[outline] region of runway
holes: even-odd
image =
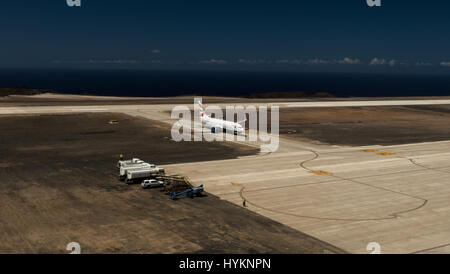
[[[194,184],[203,184],[208,192],[241,206],[243,198],[247,200],[248,209],[353,253],[369,253],[366,248],[370,242],[380,243],[382,253],[450,253],[450,141],[434,142],[388,146],[350,147],[312,144],[280,137],[280,149],[276,152],[244,157],[237,159],[169,165],[163,167],[169,172],[187,175]],[[168,113],[174,105],[119,105],[115,106],[86,106],[6,107],[0,108],[0,114],[8,115],[17,114],[93,112],[119,112],[161,121],[172,124]],[[441,105],[450,104],[450,100],[404,100],[395,101],[297,102],[275,103],[281,107],[379,106],[394,105]]]
[[[205,185],[208,191],[241,206],[243,196],[247,200],[248,208],[273,219],[353,253],[366,253],[366,247],[369,242],[379,242],[384,253],[410,253],[428,250],[427,252],[450,252],[447,247],[434,248],[447,243],[450,234],[450,166],[447,162],[450,158],[450,142],[438,142],[401,146],[379,147],[369,147],[382,152],[396,153],[392,155],[382,155],[375,152],[364,152],[368,147],[352,148],[332,148],[300,144],[296,152],[272,154],[226,161],[219,161],[167,166],[168,170],[188,175],[194,182]],[[324,171],[324,173],[314,173],[314,171]]]
[[[157,104],[159,105],[145,104],[142,105],[136,104],[130,105],[104,105],[82,106],[41,106],[7,107],[0,107],[0,114],[28,114],[51,113],[89,112],[131,112],[139,110],[148,110],[153,112],[157,110],[165,111],[170,110],[174,107],[180,105],[170,104]],[[309,108],[314,107],[350,107],[373,106],[397,106],[444,105],[450,105],[450,100],[446,99],[438,99],[434,100],[430,99],[428,100],[391,100],[355,101],[330,101],[308,102],[292,102],[258,103],[258,105],[262,105],[271,106],[275,105],[281,108],[300,108],[305,107]],[[243,103],[241,104],[233,103],[233,105],[238,105],[247,106],[251,103]],[[228,104],[213,104],[222,107]],[[194,100],[191,104],[186,106],[192,106]]]

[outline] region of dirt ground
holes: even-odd
[[[38,116],[0,116],[0,154],[0,253],[68,253],[65,248],[69,242],[80,242],[82,253],[339,253],[343,251],[269,219],[220,199],[208,193],[203,197],[191,199],[184,197],[176,201],[171,200],[158,189],[142,190],[139,185],[128,185],[118,181],[115,166],[119,152],[128,157],[136,157],[158,164],[231,158],[258,153],[254,148],[220,143],[176,143],[170,140],[170,131],[164,124],[121,114],[104,113],[99,114],[42,115]],[[120,120],[118,125],[107,124],[110,119]]]
[[[322,108],[298,108],[280,109],[280,133],[288,137],[299,138],[306,141],[340,145],[360,146],[369,145],[392,145],[412,143],[450,140],[450,106],[446,105],[438,106],[409,106],[387,107],[344,107]]]

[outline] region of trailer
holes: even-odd
[[[163,168],[158,168],[153,165],[153,167],[145,167],[134,169],[128,170],[127,172],[126,181],[128,184],[133,183],[140,182],[146,179],[148,179],[159,176],[164,175],[164,171],[165,172]]]
[[[122,165],[119,170],[119,180],[121,181],[125,180],[127,176],[127,172],[133,170],[137,170],[145,168],[152,168],[152,165],[151,165],[147,163],[136,163],[132,164]]]
[[[122,166],[131,165],[144,163],[146,163],[138,158],[133,158],[129,160],[119,160],[116,165],[119,170]]]
[[[162,168],[160,168],[153,164],[150,164],[138,158],[133,158],[129,160],[119,160],[117,163],[117,167],[119,171],[119,180],[122,181],[126,180],[127,183],[136,182],[140,182],[146,179],[152,179],[158,176],[164,176],[166,171]]]

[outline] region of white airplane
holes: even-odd
[[[204,122],[205,124],[205,128],[206,128],[210,129],[212,133],[221,132],[232,132],[236,135],[244,135],[245,137],[245,130],[241,124],[242,123],[246,121],[247,120],[240,121],[236,123],[231,121],[223,120],[209,117],[204,111],[200,102],[198,102],[198,104],[200,108],[200,118],[203,124]]]

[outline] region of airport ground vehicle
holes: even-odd
[[[133,158],[129,160],[119,160],[117,163],[117,167],[119,170],[122,166],[127,165],[131,165],[136,164],[145,163],[145,162],[137,158]]]
[[[187,197],[192,198],[195,196],[200,196],[201,194],[204,190],[203,185],[199,185],[201,186],[191,188],[184,191],[178,193],[174,192],[170,193],[169,196],[172,200],[174,200],[179,196],[186,194]]]
[[[153,179],[148,179],[150,180],[144,180],[141,184],[142,188],[151,188],[160,187],[164,186],[164,182],[162,181],[157,180]]]
[[[135,170],[143,169],[148,168],[146,169],[152,168],[152,165],[144,162],[142,163],[124,164],[120,167],[119,172],[119,180],[123,181],[124,180],[128,177],[127,176],[128,171]]]
[[[133,183],[140,182],[143,180],[158,176],[164,175],[165,172],[163,168],[159,168],[154,165],[150,165],[149,167],[144,167],[136,169],[132,169],[127,171],[126,182],[129,183]]]
[[[122,181],[126,180],[128,183],[141,182],[146,179],[150,179],[157,176],[161,176],[165,175],[165,170],[162,168],[160,168],[153,164],[150,164],[138,158],[133,158],[129,160],[120,160],[116,163],[119,170],[119,180]]]

